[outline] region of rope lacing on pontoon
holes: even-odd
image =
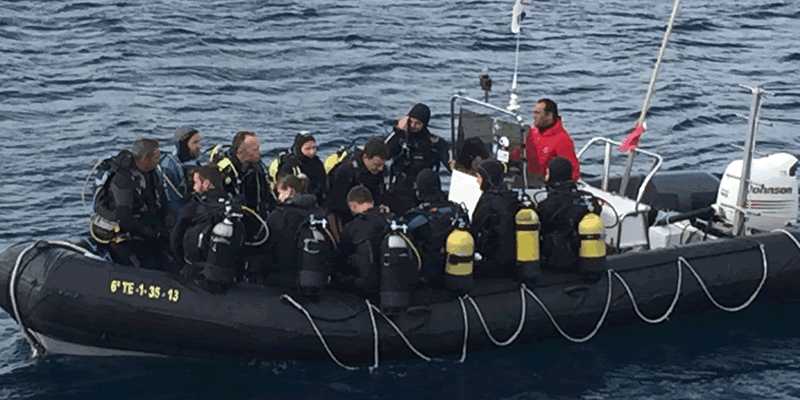
[[[525,317],[527,313],[527,303],[525,300],[524,295],[525,286],[523,283],[520,289],[521,301],[520,321],[517,330],[505,341],[501,342],[494,338],[489,329],[485,321],[481,311],[475,300],[468,295],[463,296],[471,303],[477,314],[480,322],[484,329],[490,341],[497,346],[504,347],[512,344],[523,330],[525,321]]]

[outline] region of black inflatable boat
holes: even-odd
[[[607,257],[607,270],[594,282],[571,274],[545,273],[533,288],[502,280],[478,281],[470,295],[458,298],[443,291],[421,290],[413,295],[412,306],[400,316],[387,317],[369,302],[347,293],[328,291],[314,301],[263,286],[241,284],[224,295],[211,294],[178,276],[113,264],[87,256],[81,248],[65,242],[37,242],[17,245],[7,250],[0,260],[0,305],[17,320],[35,349],[41,352],[86,355],[173,355],[251,359],[332,359],[341,365],[373,363],[385,358],[466,356],[467,351],[564,337],[575,342],[586,341],[602,330],[701,316],[712,311],[736,312],[753,304],[793,302],[800,300],[800,245],[796,232],[781,231],[741,238],[690,244],[645,252],[632,252]]]

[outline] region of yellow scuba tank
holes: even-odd
[[[581,220],[578,226],[578,231],[580,239],[579,262],[579,267],[582,272],[599,272],[605,269],[606,253],[606,246],[604,240],[604,225],[601,218],[597,214],[591,213],[587,213]]]
[[[516,259],[519,278],[521,282],[533,284],[541,273],[540,260],[540,240],[539,233],[540,223],[538,215],[529,199],[523,202],[523,206],[517,211],[515,217]]]
[[[455,229],[448,235],[445,245],[446,254],[445,275],[445,284],[448,290],[460,294],[466,294],[472,289],[473,285],[474,254],[475,248],[475,243],[471,234],[466,228],[466,221],[460,220]]]
[[[323,163],[326,174],[329,174],[332,169],[348,156],[349,152],[345,147],[342,147],[334,153],[327,157]]]
[[[279,154],[269,163],[268,168],[268,181],[270,186],[270,190],[274,192],[276,190],[277,176],[280,166],[281,158]]]

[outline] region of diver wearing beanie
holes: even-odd
[[[518,207],[517,195],[508,189],[503,181],[504,166],[496,160],[484,160],[477,166],[478,180],[483,192],[474,211],[471,228],[475,241],[475,250],[482,255],[482,261],[475,269],[475,277],[516,277],[514,226],[514,216]]]
[[[325,196],[327,189],[327,183],[326,174],[323,163],[316,154],[316,142],[314,136],[307,132],[301,132],[296,135],[294,143],[291,149],[291,154],[281,165],[277,175],[279,180],[285,175],[294,174],[296,168],[308,178],[308,182],[307,193],[312,194],[316,197],[318,204],[324,204]]]
[[[450,161],[449,146],[445,140],[431,133],[428,129],[428,123],[430,119],[430,109],[425,104],[419,103],[412,107],[408,114],[399,120],[392,133],[386,140],[389,151],[389,157],[392,161],[391,172],[391,182],[387,199],[391,200],[389,205],[393,212],[402,213],[415,205],[413,185],[416,177],[423,169],[428,168],[438,172],[440,163],[444,165],[448,170]]]
[[[159,163],[165,193],[168,199],[169,206],[173,215],[179,215],[191,196],[191,188],[192,184],[187,178],[189,171],[193,168],[201,165],[200,158],[200,135],[198,130],[191,127],[184,126],[177,129],[174,134],[174,149],[172,153],[163,153]]]

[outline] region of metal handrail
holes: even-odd
[[[604,137],[595,137],[585,144],[577,154],[579,160],[584,152],[591,146],[597,143],[603,143],[606,148],[604,159],[604,169],[602,179],[603,185],[602,189],[608,192],[608,182],[610,170],[610,160],[611,152],[609,151],[611,145],[620,146],[623,144]],[[646,188],[656,173],[661,167],[663,163],[663,158],[658,154],[638,148],[631,150],[651,157],[655,162],[650,171],[645,177],[638,190],[636,198],[637,208],[643,197]]]
[[[523,187],[527,188],[528,184],[527,179],[528,163],[524,148],[525,144],[525,129],[523,120],[519,113],[508,110],[491,104],[486,102],[482,101],[458,94],[455,94],[451,99],[450,106],[451,142],[453,146],[453,153],[454,159],[456,154],[456,139],[455,116],[455,104],[458,99],[481,106],[512,116],[516,120],[520,127],[521,145],[523,151],[521,153],[521,158],[523,165],[523,171],[522,175],[523,181]]]

